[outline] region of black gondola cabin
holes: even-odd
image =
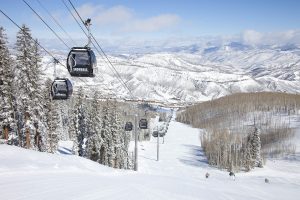
[[[73,47],[69,53],[68,55],[67,62],[67,67],[69,72],[71,76],[88,76],[93,77],[94,75],[94,69],[96,68],[97,62],[96,57],[93,51],[88,47]]]
[[[126,122],[125,127],[125,131],[132,131],[133,127],[133,126],[132,122]]]
[[[140,119],[139,124],[140,129],[147,129],[148,128],[147,125],[147,120],[145,119]]]
[[[51,86],[51,95],[53,100],[61,100],[70,98],[73,92],[73,88],[72,84],[70,80],[66,78],[56,78],[53,82]]]

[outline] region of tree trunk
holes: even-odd
[[[26,148],[28,148],[29,149],[31,145],[30,144],[30,132],[28,126],[26,129]],[[29,117],[29,114],[27,113],[25,113],[25,123],[26,125]]]
[[[22,147],[23,147],[23,140],[22,136],[23,136],[22,132],[18,124],[18,128],[19,142],[19,146]]]
[[[30,148],[30,133],[28,128],[26,128],[26,148],[30,149],[28,148]]]
[[[4,129],[4,136],[5,140],[8,140],[8,126],[5,126]]]

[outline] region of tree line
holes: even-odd
[[[208,159],[209,164],[230,170],[244,170],[248,171],[255,167],[262,167],[265,162],[267,157],[272,157],[295,152],[295,146],[290,142],[294,135],[294,130],[291,123],[291,117],[298,115],[300,104],[300,95],[276,92],[259,92],[257,93],[239,93],[202,103],[196,104],[178,112],[177,116],[177,120],[202,129],[201,140],[202,147]]]

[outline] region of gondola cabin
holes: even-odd
[[[158,137],[158,131],[153,131],[152,136],[154,137]]]
[[[148,128],[147,124],[147,120],[145,119],[140,119],[139,124],[140,129],[147,129]]]
[[[125,127],[125,131],[132,131],[133,127],[133,126],[132,122],[126,122]]]
[[[67,59],[67,67],[69,72],[71,76],[86,76],[93,77],[94,75],[94,70],[97,66],[97,62],[96,57],[93,51],[88,47],[73,47],[69,53]]]
[[[51,86],[51,95],[53,100],[60,100],[67,99],[71,97],[73,92],[73,88],[72,84],[70,80],[66,78],[56,78],[53,82]]]

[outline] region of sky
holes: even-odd
[[[131,38],[142,39],[161,39],[181,37],[219,36],[226,37],[234,35],[239,35],[246,41],[250,43],[256,43],[274,36],[274,41],[279,39],[295,41],[299,39],[300,21],[300,1],[296,0],[134,0],[125,0],[121,1],[115,0],[71,0],[78,10],[83,19],[92,18],[92,32],[98,38],[104,38],[113,40]],[[0,0],[0,8],[8,15],[19,24],[27,24],[36,38],[49,39],[56,37],[35,15],[26,5],[22,0]],[[84,38],[84,35],[62,2],[63,0],[39,0],[43,6],[47,8],[51,15],[55,17],[72,38]],[[28,2],[62,38],[68,38],[53,21],[37,0],[27,0]],[[17,30],[0,12],[0,25],[4,27],[10,37],[14,36]],[[68,0],[64,0],[69,5]]]

